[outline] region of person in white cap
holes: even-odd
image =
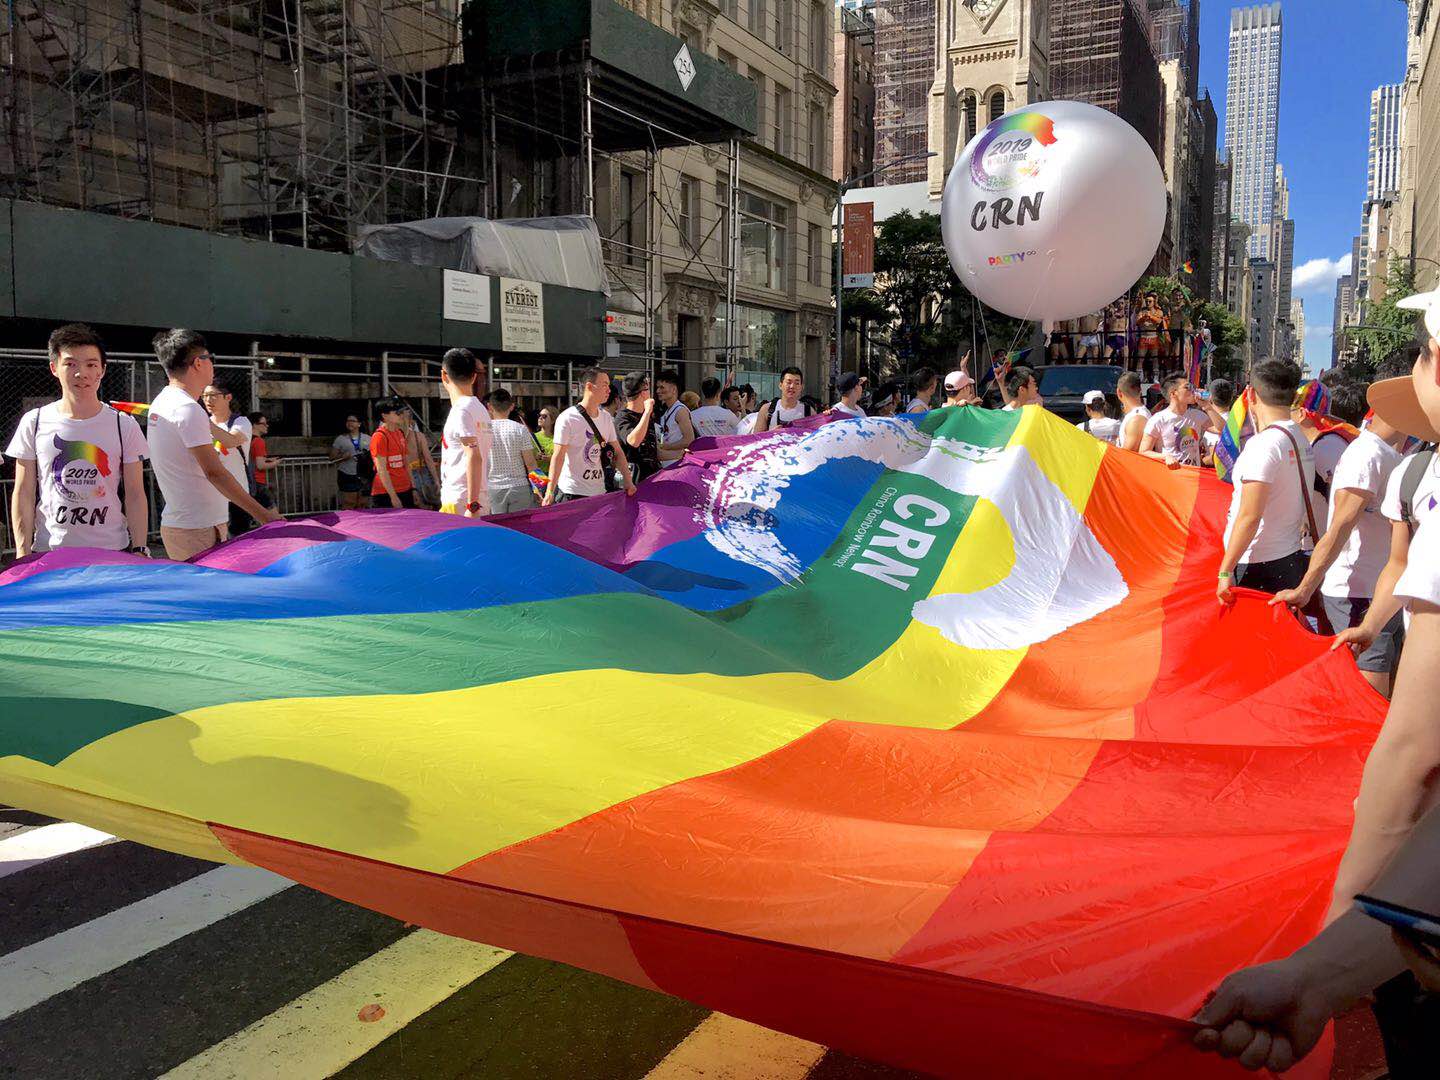
[[[1357,990],[1379,987],[1376,1012],[1382,1026],[1417,1021],[1414,982],[1386,982],[1406,970],[1405,961],[1386,936],[1366,935],[1371,921],[1355,917],[1353,897],[1372,890],[1384,897],[1393,874],[1382,873],[1408,843],[1425,814],[1440,801],[1440,716],[1433,705],[1440,696],[1440,478],[1433,456],[1417,455],[1392,471],[1381,509],[1391,518],[1395,501],[1404,503],[1404,518],[1392,530],[1392,553],[1365,621],[1383,626],[1393,612],[1383,595],[1387,587],[1408,606],[1411,619],[1387,717],[1365,764],[1350,841],[1340,863],[1325,932],[1291,956],[1230,975],[1200,1017],[1196,1044],[1242,1060],[1285,1067],[1313,1047],[1325,1022],[1349,1005]],[[1390,427],[1425,441],[1440,441],[1440,290],[1402,300],[1398,307],[1424,312],[1425,339],[1410,375],[1372,384],[1367,396],[1375,415]],[[1438,1033],[1433,1023],[1411,1029],[1420,1034],[1388,1061],[1393,1076],[1433,1075]],[[1336,646],[1358,642],[1355,629],[1337,636]],[[1272,1060],[1275,1047],[1282,1047],[1281,1062]]]
[[[1113,444],[1120,430],[1120,421],[1109,416],[1105,393],[1097,389],[1085,392],[1083,400],[1087,418],[1074,426],[1103,442]]]
[[[974,378],[966,370],[954,370],[947,374],[944,381],[944,386],[946,398],[942,407],[951,407],[968,406],[978,403],[979,399],[975,392]]]

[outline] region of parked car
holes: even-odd
[[[1114,365],[1073,364],[1069,365],[1043,366],[1036,369],[1040,392],[1046,409],[1071,422],[1080,422],[1086,418],[1083,397],[1088,391],[1099,390],[1108,395],[1114,395],[1117,382],[1124,369]]]

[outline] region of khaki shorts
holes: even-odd
[[[162,525],[161,534],[167,557],[172,561],[181,562],[189,560],[229,538],[228,522],[206,528],[177,528]]]

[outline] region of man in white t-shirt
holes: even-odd
[[[515,398],[503,387],[498,387],[486,396],[491,419],[492,443],[486,457],[488,469],[488,484],[491,512],[499,514],[534,508],[536,501],[528,474],[539,471],[534,443],[529,429],[511,418]]]
[[[1325,933],[1290,956],[1230,975],[1200,1018],[1206,1029],[1197,1036],[1197,1044],[1246,1061],[1264,1061],[1272,1047],[1284,1047],[1282,1068],[1309,1052],[1330,1018],[1407,969],[1387,927],[1355,911],[1354,896],[1368,892],[1412,907],[1431,908],[1432,890],[1394,893],[1396,854],[1432,822],[1440,792],[1440,722],[1434,705],[1440,693],[1440,515],[1432,501],[1440,496],[1432,459],[1419,458],[1424,470],[1413,475],[1416,531],[1409,564],[1396,583],[1395,594],[1407,601],[1412,617],[1386,720],[1366,760],[1350,840],[1339,866]],[[1440,437],[1440,291],[1403,299],[1399,306],[1425,311],[1427,338],[1411,376],[1377,382],[1367,395],[1375,414],[1393,429],[1430,442]],[[1405,1060],[1406,1076],[1430,1075],[1434,1065],[1434,1024],[1416,1025]],[[1424,1008],[1412,1008],[1413,993],[1402,988],[1381,1014],[1418,1021]],[[1392,471],[1389,485],[1404,484],[1405,462]],[[1434,968],[1433,958],[1417,954],[1427,971]],[[1381,586],[1366,621],[1378,613]],[[1348,631],[1335,644],[1346,644]]]
[[[1043,406],[1043,399],[1040,393],[1038,379],[1034,370],[1026,366],[1018,366],[1013,368],[1005,375],[1001,390],[1005,400],[1002,411],[1015,411],[1032,404]]]
[[[804,386],[804,376],[800,369],[794,366],[783,369],[780,382],[780,397],[762,405],[756,415],[752,430],[757,434],[789,426],[800,420],[815,414],[816,410],[803,396]]]
[[[679,462],[696,437],[696,430],[691,418],[690,410],[679,400],[680,390],[680,377],[676,371],[661,371],[655,379],[657,405],[655,421],[657,438],[659,442],[659,459],[662,467],[669,467]]]
[[[1268,361],[1255,366],[1251,381],[1257,399],[1252,411],[1258,432],[1246,443],[1233,471],[1234,489],[1225,534],[1225,549],[1219,570],[1217,597],[1223,605],[1233,603],[1232,584],[1274,593],[1296,587],[1304,576],[1307,560],[1303,550],[1309,526],[1314,466],[1309,442],[1291,418],[1290,411],[1299,381],[1298,368],[1288,362]]]
[[[214,442],[234,439],[231,433],[213,423],[197,399],[204,388],[213,381],[214,363],[201,334],[183,328],[158,333],[153,342],[155,353],[170,380],[151,403],[148,415],[148,434],[153,474],[164,498],[160,529],[167,555],[174,561],[186,561],[228,538],[229,504],[234,503],[261,524],[281,520],[279,513],[261,505],[225,467],[215,449]]]
[[[253,434],[253,426],[247,416],[233,413],[233,397],[230,392],[211,383],[202,392],[200,401],[216,426],[229,434],[230,438],[223,440],[217,436],[214,445],[225,467],[247,491],[251,491],[250,446]],[[254,526],[251,520],[237,505],[229,504],[229,528],[231,537],[237,536]]]
[[[1082,400],[1087,414],[1087,419],[1075,424],[1076,428],[1089,434],[1102,442],[1113,444],[1120,428],[1120,422],[1107,416],[1107,404],[1105,394],[1099,390],[1091,390],[1086,392]]]
[[[1146,426],[1151,418],[1150,410],[1143,404],[1143,385],[1139,373],[1127,371],[1121,374],[1117,381],[1116,393],[1121,403],[1121,418],[1115,438],[1116,445],[1123,449],[1139,452],[1144,436]]]
[[[469,349],[451,348],[442,357],[441,379],[452,405],[442,430],[440,484],[441,512],[473,518],[490,512],[486,461],[491,444],[491,419],[488,410],[473,394],[479,370],[477,359]]]
[[[739,420],[735,413],[721,404],[722,385],[719,379],[712,376],[704,379],[701,385],[702,406],[691,414],[692,423],[698,436],[709,437],[725,437],[735,435],[738,430]]]
[[[867,380],[854,372],[844,372],[836,381],[837,400],[830,411],[847,417],[865,417],[866,413],[859,403],[865,392]]]
[[[1319,588],[1330,624],[1337,633],[1363,625],[1376,593],[1376,588],[1391,554],[1392,526],[1381,508],[1391,477],[1402,460],[1400,450],[1409,438],[1376,416],[1344,452],[1334,470],[1326,532],[1315,546],[1304,578],[1296,588],[1278,593],[1271,603],[1303,608]],[[1404,634],[1402,615],[1397,610],[1356,658],[1362,674],[1378,692],[1388,697]],[[1408,547],[1408,530],[1403,539]]]
[[[610,382],[608,374],[596,367],[581,372],[582,397],[580,403],[565,410],[557,420],[554,436],[554,450],[543,505],[605,494],[605,471],[610,467],[622,481],[627,495],[633,496],[636,491],[624,450],[618,438],[613,418],[602,406],[609,396]],[[614,460],[607,464],[604,450],[609,448]]]
[[[1183,465],[1197,466],[1201,464],[1203,447],[1202,434],[1213,426],[1210,418],[1195,405],[1195,394],[1187,378],[1182,375],[1172,375],[1163,382],[1162,391],[1167,400],[1167,407],[1152,416],[1146,422],[1140,448],[1141,455],[1164,461],[1172,469]]]
[[[927,366],[916,369],[911,379],[912,391],[914,395],[905,408],[905,413],[925,413],[932,407],[932,401],[939,386],[939,379],[935,370]]]
[[[71,324],[57,328],[48,340],[49,367],[59,384],[61,399],[24,413],[6,452],[17,465],[10,515],[17,557],[68,546],[126,551],[147,556],[148,504],[143,476],[143,461],[147,453],[146,441],[135,419],[104,404],[98,397],[107,362],[102,341],[87,325]]]

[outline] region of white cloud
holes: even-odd
[[[1292,291],[1297,292],[1333,292],[1336,283],[1340,277],[1350,273],[1352,265],[1351,255],[1347,254],[1333,260],[1322,258],[1309,260],[1294,269],[1292,280]]]

